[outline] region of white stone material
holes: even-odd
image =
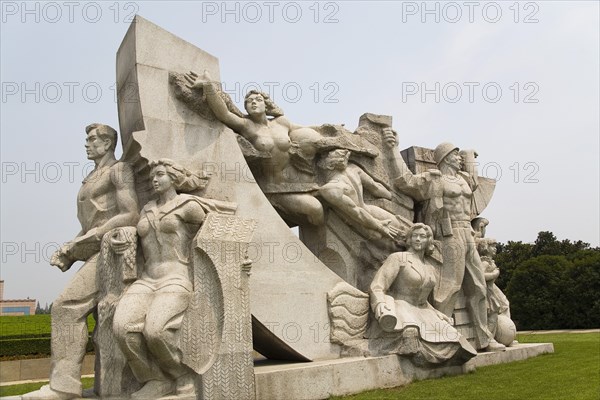
[[[479,367],[499,364],[522,360],[546,353],[553,353],[554,349],[551,343],[541,344],[520,344],[509,348],[504,352],[491,352],[481,353],[462,366],[442,367],[430,369],[417,368],[407,359],[394,355],[379,357],[357,357],[309,363],[280,364],[272,363],[257,364],[255,368],[256,399],[283,400],[301,399],[306,400],[326,399],[332,396],[341,396],[379,388],[388,388],[405,385],[413,381],[440,377],[450,375],[457,375],[472,371]]]

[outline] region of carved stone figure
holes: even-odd
[[[177,190],[194,190],[200,186],[200,178],[167,159],[150,164],[152,184],[159,198],[143,207],[137,228],[145,260],[145,267],[140,278],[131,285],[118,303],[114,317],[113,327],[120,347],[129,362],[130,367],[138,381],[145,385],[130,396],[134,398],[155,398],[172,393],[176,389],[178,395],[194,393],[192,370],[182,364],[178,345],[178,336],[184,312],[188,307],[192,293],[192,281],[190,275],[190,262],[191,242],[205,218],[205,211],[199,199],[192,195],[177,194]],[[110,243],[117,254],[123,251],[120,238],[114,237]]]
[[[450,361],[461,364],[478,354],[463,336],[451,325],[452,319],[437,310],[427,300],[436,285],[436,270],[426,257],[433,251],[433,235],[430,227],[418,222],[406,232],[406,243],[409,251],[391,254],[375,275],[369,291],[371,305],[375,318],[369,329],[368,336],[371,340],[370,346],[376,353],[385,354],[396,353],[413,357],[413,362],[418,365],[438,364]]]
[[[517,343],[514,339],[516,335],[516,330],[510,316],[510,308],[508,299],[495,283],[499,275],[500,271],[494,260],[496,253],[496,240],[491,238],[482,238],[477,241],[477,248],[484,268],[487,287],[487,298],[488,326],[497,341],[505,345],[513,345]]]
[[[486,231],[487,226],[489,225],[489,221],[485,218],[479,217],[475,218],[470,222],[475,233],[475,238],[477,242],[480,239],[485,237]]]
[[[82,229],[77,236],[54,253],[50,262],[64,271],[68,270],[75,261],[80,260],[85,262],[58,298],[53,302],[52,313],[52,366],[49,385],[44,386],[38,391],[27,394],[23,398],[40,399],[68,399],[81,397],[81,367],[88,338],[87,317],[97,307],[97,292],[96,265],[103,235],[114,228],[134,225],[138,218],[137,198],[134,188],[133,172],[127,163],[116,161],[114,153],[117,142],[117,131],[105,124],[92,124],[86,127],[87,136],[85,146],[88,159],[93,160],[95,168],[85,179],[77,197],[77,213]]]
[[[320,227],[304,227],[300,232],[301,239],[317,257],[347,282],[364,292],[367,291],[375,273],[390,253],[401,250],[403,245],[403,232],[413,225],[414,203],[411,198],[395,189],[391,184],[390,173],[384,153],[383,130],[391,124],[391,117],[367,113],[360,116],[358,128],[353,132],[345,131],[352,142],[368,152],[338,146],[318,154],[316,164],[320,186],[318,199],[322,200],[325,207],[325,224]],[[328,130],[322,129],[321,133],[326,134]]]
[[[356,229],[365,237],[374,240],[395,240],[401,229],[401,225],[394,215],[379,207],[365,204],[363,197],[363,191],[369,191],[374,197],[392,199],[392,194],[381,184],[376,182],[357,165],[348,163],[351,151],[343,149],[336,149],[328,152],[319,162],[319,166],[323,172],[325,183],[319,189],[319,196],[325,200],[344,220]]]
[[[400,174],[395,183],[400,190],[404,190],[420,200],[425,200],[419,220],[432,227],[434,238],[441,241],[443,262],[440,278],[434,294],[434,306],[448,316],[452,315],[459,292],[462,288],[466,298],[468,308],[475,330],[476,348],[491,351],[504,350],[504,345],[497,343],[487,326],[486,285],[480,258],[476,250],[475,233],[470,225],[473,214],[473,192],[477,187],[477,176],[463,171],[463,160],[459,153],[459,149],[450,143],[442,143],[434,150],[434,158],[439,170],[434,170],[414,175],[405,166],[397,168]]]
[[[306,219],[312,224],[319,225],[323,223],[323,209],[321,203],[314,197],[316,189],[314,175],[293,165],[291,158],[293,153],[303,152],[305,157],[312,157],[316,152],[315,144],[322,138],[315,130],[299,126],[290,122],[283,113],[265,93],[254,91],[249,92],[244,99],[244,106],[248,114],[244,116],[231,112],[217,90],[216,84],[211,79],[207,71],[200,78],[196,73],[190,72],[185,76],[192,90],[203,90],[208,104],[215,115],[220,121],[249,141],[258,152],[263,154],[260,171],[256,178],[263,191],[273,205],[289,219],[298,221],[298,217]]]

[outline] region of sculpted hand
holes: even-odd
[[[208,70],[204,70],[203,76],[199,76],[196,72],[192,71],[184,75],[184,76],[188,83],[186,86],[192,90],[198,90],[205,87],[206,85],[210,85],[212,82],[212,78],[209,73]]]
[[[58,267],[61,271],[65,272],[71,267],[74,262],[68,254],[72,246],[71,242],[69,242],[61,247],[61,248],[55,251],[51,257],[50,262],[51,265]]]
[[[124,254],[126,250],[130,247],[131,243],[124,239],[122,234],[120,230],[116,230],[109,239],[109,243],[112,250],[117,254]]]
[[[427,174],[431,177],[441,177],[442,175],[441,171],[437,169],[430,169],[425,173]]]
[[[437,310],[436,311],[437,313],[439,318],[452,325],[453,325],[454,322],[452,318]]]
[[[396,135],[395,131],[390,128],[384,128],[383,133],[383,140],[387,147],[391,149],[395,148],[397,145]]]
[[[381,222],[381,227],[380,232],[385,236],[395,241],[396,237],[400,231],[398,229],[391,225],[392,221],[389,219]]]
[[[288,151],[291,153],[296,153],[300,152],[301,148],[299,143],[296,141],[290,141],[290,148]]]
[[[251,274],[251,269],[253,261],[246,256],[243,262],[241,267],[242,271],[249,275]]]

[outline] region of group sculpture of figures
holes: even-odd
[[[346,145],[353,137],[344,141],[320,134],[317,130],[298,126],[289,122],[280,110],[265,93],[253,91],[246,96],[244,105],[249,115],[244,116],[230,110],[216,83],[211,81],[207,72],[202,76],[190,71],[185,77],[192,92],[202,89],[208,105],[220,121],[245,138],[259,151],[267,152],[270,156],[263,159],[264,169],[258,170],[256,178],[274,207],[280,211],[283,218],[295,215],[306,215],[310,224],[324,224],[323,210],[329,208],[368,241],[391,240],[397,245],[397,250],[411,248],[401,240],[407,233],[403,218],[377,206],[365,202],[362,195],[366,189],[372,197],[392,199],[391,189],[409,195],[420,204],[420,212],[413,218],[427,226],[441,253],[441,260],[435,271],[435,285],[426,294],[431,297],[432,306],[448,319],[452,317],[459,296],[464,295],[473,327],[473,345],[477,350],[500,351],[505,349],[505,345],[497,341],[488,321],[489,303],[493,309],[503,308],[505,316],[508,308],[499,306],[501,292],[488,290],[489,276],[481,259],[471,222],[478,215],[474,205],[474,194],[479,184],[475,160],[477,153],[472,150],[462,151],[451,143],[442,143],[432,152],[436,167],[417,175],[410,170],[398,152],[396,135],[391,126],[381,126],[382,145],[378,156],[387,160],[389,174],[388,187],[377,181],[365,170],[355,163],[349,162],[353,149],[360,148],[357,144]],[[299,151],[309,155],[315,175],[303,174],[301,170],[288,171],[295,168],[292,157]],[[381,279],[380,268],[374,279]],[[300,186],[308,189],[301,193]],[[496,320],[495,314],[491,313],[491,319]],[[383,265],[391,263],[389,257]]]
[[[407,251],[392,253],[377,272],[369,290],[370,301],[376,322],[371,324],[368,336],[373,339],[372,347],[376,348],[379,353],[395,353],[413,357],[414,362],[419,365],[436,364],[452,361],[461,364],[476,355],[476,351],[462,335],[451,325],[452,319],[432,306],[428,299],[435,289],[438,277],[435,268],[426,258],[434,249],[432,228],[424,224],[416,223],[406,234]]]
[[[411,358],[416,365],[462,364],[481,351],[499,351],[514,343],[508,300],[494,283],[499,272],[494,260],[496,241],[485,237],[486,220],[479,218],[473,202],[480,180],[474,167],[475,151],[461,151],[451,143],[441,143],[433,152],[434,168],[418,173],[410,170],[398,151],[396,131],[384,123],[362,135],[337,128],[301,127],[290,122],[265,92],[252,91],[243,99],[247,115],[238,112],[206,71],[202,76],[192,72],[183,75],[188,95],[202,99],[218,120],[239,135],[254,152],[253,169],[256,181],[273,207],[290,226],[305,228],[330,226],[327,221],[334,216],[346,224],[351,234],[380,249],[372,259],[376,267],[371,269],[368,282],[357,289],[367,292],[370,303],[369,325],[363,336],[371,355],[397,354]],[[82,231],[53,255],[51,263],[65,272],[77,259],[85,262],[52,307],[52,370],[49,385],[24,397],[34,399],[70,399],[82,396],[80,376],[87,338],[87,316],[97,308],[99,285],[96,267],[103,242],[117,258],[122,257],[139,241],[139,249],[132,257],[139,267],[115,302],[111,313],[113,335],[137,384],[135,391],[126,392],[129,397],[142,399],[169,396],[196,398],[196,369],[184,361],[182,326],[193,301],[195,288],[192,263],[194,240],[209,213],[235,213],[235,205],[193,195],[206,186],[207,178],[168,159],[149,160],[150,181],[156,197],[140,209],[137,199],[132,166],[114,159],[118,133],[108,125],[92,124],[86,128],[85,149],[95,168],[85,180],[76,200]],[[468,339],[454,327],[453,315],[460,296],[464,296],[474,335]],[[399,196],[409,197],[417,205],[404,214],[393,204]],[[363,166],[369,163],[383,166],[377,175]],[[67,342],[60,330],[67,325],[74,331]],[[127,239],[126,228],[134,231],[137,239]]]
[[[145,399],[174,395],[180,398],[197,399],[195,383],[196,372],[183,361],[181,330],[184,315],[193,299],[194,284],[192,262],[193,241],[208,213],[234,214],[236,206],[232,203],[204,198],[184,193],[194,192],[206,186],[207,179],[168,159],[160,159],[149,163],[151,181],[156,197],[139,211],[131,166],[115,159],[114,152],[117,141],[117,132],[107,125],[93,124],[86,128],[87,135],[85,146],[88,158],[94,161],[95,168],[84,181],[78,196],[78,214],[82,227],[80,235],[62,247],[53,255],[51,263],[65,272],[77,260],[85,262],[58,299],[54,302],[52,316],[52,365],[50,383],[39,390],[23,395],[24,399],[73,399],[82,397],[81,370],[88,338],[87,316],[98,309],[100,281],[108,277],[100,276],[96,269],[103,239],[114,254],[122,256],[134,250],[133,257],[135,261],[136,239],[129,238],[127,228],[136,231],[140,241],[143,265],[120,296],[112,317],[113,335],[139,387],[136,391],[128,393],[127,397]],[[60,331],[66,327],[73,330],[68,335]],[[247,273],[249,267],[246,262],[244,268]],[[116,261],[112,268],[120,267]]]

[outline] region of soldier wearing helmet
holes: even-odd
[[[473,192],[477,187],[477,174],[473,167],[470,174],[463,170],[463,159],[459,148],[448,142],[443,142],[434,149],[434,159],[438,168],[421,174],[412,174],[406,167],[398,169],[400,173],[394,183],[398,189],[418,200],[425,201],[418,219],[431,227],[435,238],[441,242],[443,261],[437,286],[434,291],[433,306],[448,316],[452,316],[459,292],[463,290],[474,327],[476,346],[478,350],[499,351],[506,349],[503,345],[496,342],[487,326],[486,285],[484,273],[475,243],[475,233],[471,226],[471,220],[474,215],[473,204]]]

